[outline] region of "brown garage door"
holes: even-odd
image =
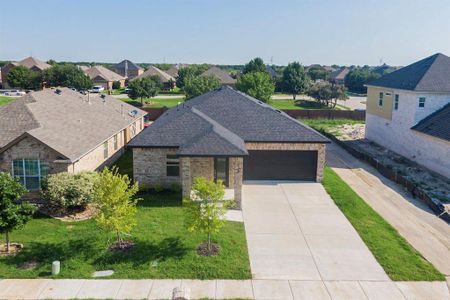
[[[244,157],[244,180],[294,180],[315,181],[316,179],[317,165],[317,151],[281,151],[259,150],[250,150],[248,156]]]

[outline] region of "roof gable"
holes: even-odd
[[[229,73],[215,66],[212,67],[200,75],[203,76],[213,76],[219,79],[220,83],[225,85],[228,84],[235,84],[236,82],[236,80],[229,75]]]
[[[149,67],[145,72],[138,76],[132,79],[133,80],[139,79],[147,77],[156,76],[160,78],[163,83],[171,81],[175,81],[175,78],[171,76],[165,72],[154,66],[149,66]]]
[[[450,57],[438,53],[390,73],[385,75],[378,79],[368,83],[369,86],[375,86],[422,92],[450,92]]]
[[[91,79],[96,79],[94,78],[100,77],[104,79],[106,81],[118,81],[123,80],[126,78],[102,66],[94,66],[84,71]]]
[[[116,70],[125,70],[125,68],[128,68],[128,70],[140,70],[144,69],[142,68],[136,64],[129,60],[124,60],[119,63],[116,64],[112,67]]]

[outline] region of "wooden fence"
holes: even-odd
[[[319,118],[334,119],[346,119],[361,120],[365,120],[365,111],[345,110],[303,110],[288,109],[284,110],[281,110],[290,116],[297,119],[300,118],[308,118],[315,119]],[[149,120],[155,120],[165,112],[169,108],[165,107],[160,108],[140,108],[148,113]]]

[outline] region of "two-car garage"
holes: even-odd
[[[243,166],[244,167],[243,176],[243,180],[287,180],[316,181],[317,169],[318,151],[290,150],[248,150],[249,155],[244,157]]]

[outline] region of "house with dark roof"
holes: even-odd
[[[180,64],[180,63],[172,66],[166,71],[165,72],[171,76],[177,79],[178,75],[180,69],[190,66],[187,64]]]
[[[129,60],[124,60],[119,63],[114,65],[112,68],[116,73],[128,79],[131,79],[140,75],[144,72],[144,69],[136,64]]]
[[[112,90],[114,82],[119,82],[121,88],[125,86],[125,82],[126,78],[125,77],[110,70],[103,66],[99,65],[98,66],[94,66],[85,70],[84,69],[84,73],[90,77],[93,81],[95,85],[102,86],[107,90]]]
[[[368,91],[367,98],[366,121],[366,138],[375,142],[395,152],[424,166],[433,171],[450,178],[450,57],[439,53],[397,70],[367,84]]]
[[[350,70],[350,69],[345,67],[331,72],[329,81],[335,84],[339,84],[344,85],[345,83],[345,79]]]
[[[2,70],[0,75],[1,75],[2,88],[13,88],[8,84],[7,77],[8,74],[14,67],[19,66],[23,66],[33,71],[37,72],[41,72],[51,67],[52,66],[34,57],[31,56],[16,62],[11,62],[5,65],[1,68]]]
[[[77,172],[85,170],[97,170],[115,161],[123,152],[124,146],[144,128],[143,118],[146,113],[126,103],[107,95],[85,95],[66,88],[48,89],[36,92],[32,92],[0,108],[0,172],[8,172],[19,177],[27,189],[31,191],[39,189],[42,178],[48,174],[63,172]]]
[[[227,72],[223,70],[216,66],[213,66],[207,70],[199,76],[213,76],[220,80],[219,81],[221,85],[234,86],[236,83],[236,79],[235,79]]]
[[[234,199],[240,205],[243,180],[291,180],[322,181],[325,160],[325,145],[329,142],[327,138],[302,123],[282,112],[266,104],[228,86],[224,86],[194,98],[167,111],[129,143],[128,147],[132,148],[134,180],[151,188],[158,184],[169,187],[173,184],[181,185],[184,196],[190,196],[193,179],[202,176],[212,180],[222,180],[227,187],[234,190]]]

